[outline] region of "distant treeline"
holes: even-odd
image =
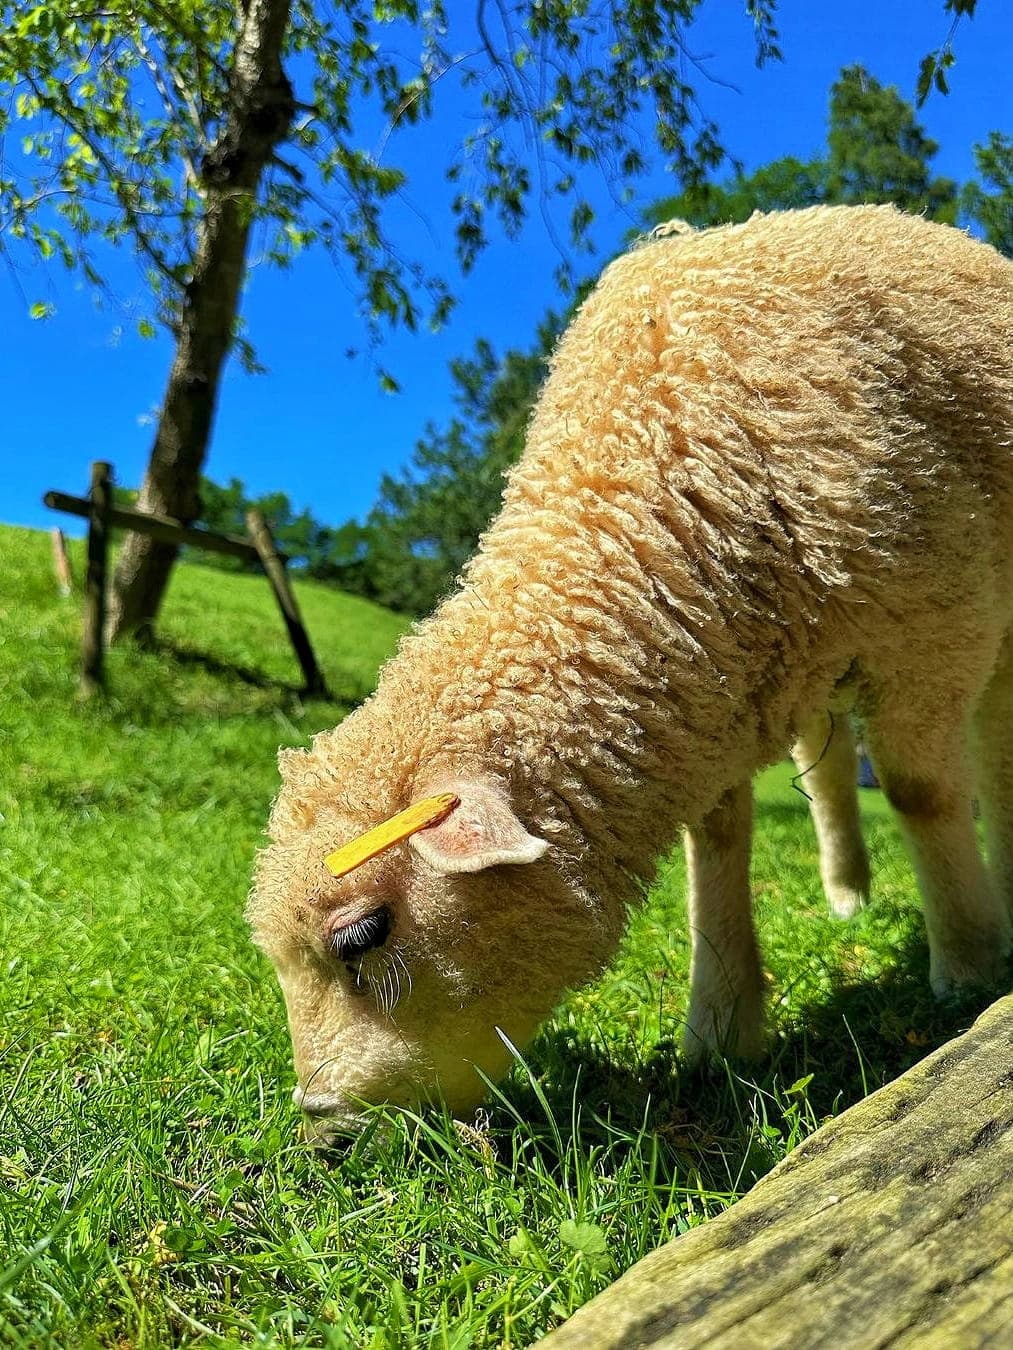
[[[238,479],[225,487],[203,480],[201,522],[214,530],[243,533],[245,509],[255,504],[270,522],[279,545],[304,572],[408,614],[424,614],[447,592],[500,503],[504,473],[520,455],[531,409],[547,370],[548,356],[579,296],[562,315],[550,313],[540,326],[529,351],[497,356],[489,342],[479,341],[472,356],[452,363],[457,411],[447,427],[428,426],[405,471],[382,480],[379,499],[363,525],[353,520],[336,528],[316,522],[307,510],[296,513],[283,492],[250,501]],[[831,89],[825,154],[810,161],[787,157],[718,184],[709,183],[657,203],[643,214],[645,229],[676,216],[698,227],[745,220],[752,212],[839,203],[887,202],[943,222],[972,224],[992,244],[1013,258],[1013,139],[994,131],[974,151],[979,180],[963,186],[933,173],[930,165],[938,150],[896,88],[884,87],[859,66],[846,68]],[[217,566],[231,566],[232,560],[215,560]]]

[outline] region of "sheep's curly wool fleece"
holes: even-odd
[[[365,826],[399,809],[445,766],[490,773],[509,783],[518,812],[595,891],[646,873],[679,824],[698,820],[724,790],[776,755],[843,677],[874,693],[918,678],[920,708],[945,705],[977,660],[989,662],[1012,613],[1013,266],[966,234],[879,206],[756,216],[745,224],[647,241],[610,265],[558,345],[521,460],[509,477],[504,504],[455,594],[403,641],[371,701],[288,766],[276,824],[295,811],[305,820],[334,792]]]

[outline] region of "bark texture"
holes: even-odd
[[[817,1132],[727,1213],[681,1236],[644,1259],[540,1344],[558,1350],[718,1347],[788,1347],[823,1345],[855,1347],[972,1347],[1009,1345],[1013,1320],[1013,1001],[1013,995],[994,1004],[967,1032]]]
[[[251,223],[261,180],[274,149],[287,135],[294,109],[292,91],[281,64],[291,0],[250,0],[236,46],[227,109],[221,131],[203,162],[201,173],[205,204],[191,277],[183,293],[176,345],[151,456],[138,501],[138,509],[190,522],[197,515],[200,474],[207,452],[223,364],[233,338]],[[176,546],[133,533],[126,538],[116,573],[109,628],[113,639],[129,634],[149,636],[177,554]]]

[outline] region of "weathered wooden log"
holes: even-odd
[[[1013,1345],[1013,1000],[1013,995],[994,1004],[968,1031],[815,1133],[731,1209],[650,1254],[542,1342],[548,1350],[608,1350],[779,1347],[968,1347]]]

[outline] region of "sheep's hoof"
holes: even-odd
[[[728,1027],[723,1035],[716,1035],[713,1021],[707,1029],[696,1030],[692,1021],[685,1026],[681,1044],[681,1055],[684,1068],[690,1072],[700,1072],[711,1068],[728,1059],[755,1061],[763,1059],[766,1052],[765,1036],[761,1026],[749,1029],[742,1027]]]
[[[843,921],[853,919],[869,903],[869,889],[841,884],[826,887],[826,891],[830,912],[833,917]]]
[[[959,999],[976,991],[997,988],[1005,984],[1006,968],[1011,946],[1008,926],[1004,925],[1001,930],[987,936],[977,935],[978,940],[972,943],[966,941],[959,949],[945,953],[932,952],[930,963],[930,983],[934,996],[939,1000]]]

